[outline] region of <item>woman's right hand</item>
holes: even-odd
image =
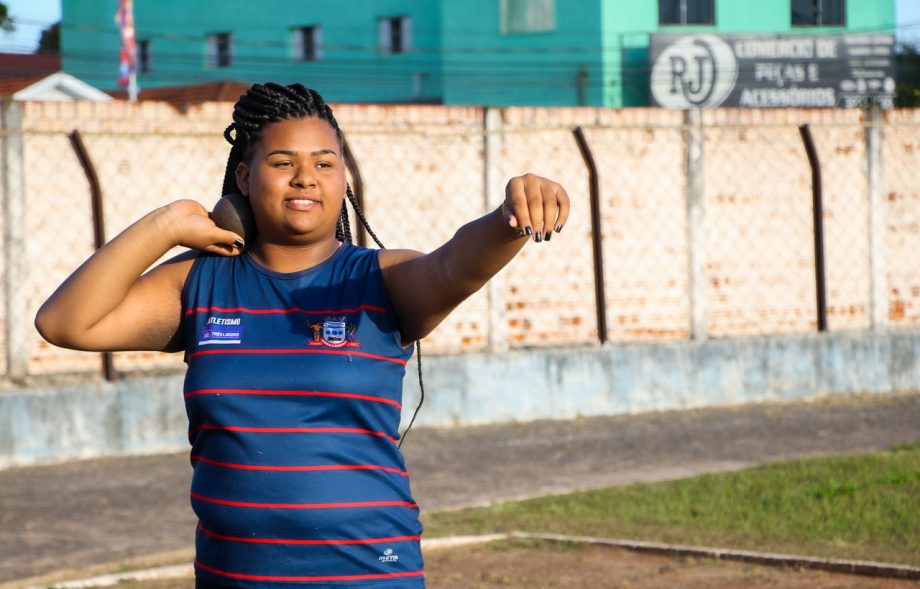
[[[166,228],[170,233],[171,241],[176,245],[207,252],[230,256],[239,254],[245,245],[241,237],[235,233],[218,227],[210,217],[207,209],[195,200],[183,199],[171,203],[158,211],[161,215]]]

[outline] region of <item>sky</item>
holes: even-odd
[[[61,0],[4,0],[12,17],[18,22],[15,33],[0,32],[0,52],[31,53],[36,48],[42,30],[60,19],[61,9]],[[896,0],[897,37],[899,41],[913,40],[920,43],[920,0]],[[112,12],[114,17],[116,2],[112,0]]]
[[[3,0],[9,10],[9,14],[17,21],[16,30],[12,33],[6,33],[0,30],[0,52],[23,53],[32,53],[37,46],[42,30],[59,20],[61,15],[61,0]],[[113,5],[117,4],[113,1]]]

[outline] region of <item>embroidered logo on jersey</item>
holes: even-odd
[[[209,316],[202,330],[198,345],[229,344],[240,344],[242,339],[242,326],[240,317],[225,317]]]
[[[360,347],[360,342],[356,341],[357,326],[353,323],[347,323],[346,316],[326,316],[323,322],[318,322],[307,325],[312,331],[312,340],[308,341],[308,345],[315,346],[325,345],[331,347],[337,348],[342,347]]]
[[[386,548],[382,556],[378,557],[378,559],[381,563],[396,562],[400,559],[398,556],[394,554],[394,551],[390,548]]]

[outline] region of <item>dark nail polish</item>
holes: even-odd
[[[534,237],[535,242],[539,243],[543,241],[543,236],[541,233],[537,232]]]
[[[242,249],[245,247],[245,243],[241,240],[240,239],[236,239],[233,244],[236,248]]]
[[[525,228],[525,232],[528,236],[533,235],[533,230],[531,226],[526,226]]]
[[[563,227],[563,225],[560,225],[555,228],[556,233],[560,233],[562,231]]]
[[[551,240],[552,232],[546,232],[544,239],[547,242]]]

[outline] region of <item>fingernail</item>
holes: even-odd
[[[245,247],[245,243],[240,239],[236,239],[233,243],[233,245],[239,249],[243,249]]]
[[[525,228],[525,232],[528,236],[533,235],[533,230],[531,226],[526,226]]]
[[[545,236],[544,238],[547,242],[551,240],[552,232],[546,232]]]
[[[556,233],[560,233],[562,231],[563,227],[563,225],[560,225],[555,228]]]
[[[543,236],[541,233],[537,232],[534,237],[535,242],[539,243],[543,241]]]

